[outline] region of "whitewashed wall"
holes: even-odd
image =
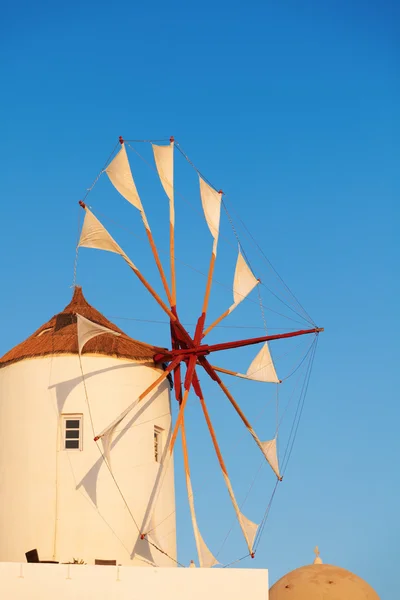
[[[145,565],[147,560],[161,566],[176,566],[174,562],[138,538],[138,531],[93,438],[129,405],[162,371],[131,361],[99,356],[83,356],[82,361],[91,414],[86,399],[78,355],[62,355],[21,361],[0,370],[0,561],[24,561],[26,551],[37,547],[41,559],[71,561],[74,557],[92,565],[95,559],[116,559],[120,565]],[[163,428],[163,443],[165,448],[171,424],[169,385],[166,381],[117,427],[111,454],[112,471],[137,524],[141,528],[156,485],[160,478],[160,466],[154,461],[153,425]],[[176,536],[173,467],[172,462],[164,480],[156,510],[154,524],[162,523],[156,530],[157,542],[170,555],[176,558]],[[83,413],[83,451],[61,449],[60,413]]]
[[[186,569],[110,567],[89,566],[0,563],[0,597],[9,600],[86,600],[91,598],[99,600],[174,600],[268,600],[268,571],[259,569]]]

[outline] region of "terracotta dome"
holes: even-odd
[[[90,340],[83,349],[83,354],[98,354],[153,363],[153,355],[166,350],[158,348],[131,338],[94,308],[84,298],[81,287],[76,286],[71,302],[66,306],[62,312],[52,317],[48,322],[43,325],[28,338],[5,354],[0,360],[0,368],[22,360],[57,354],[78,354],[77,325],[76,313],[95,323],[106,327],[121,334],[117,337],[112,335],[102,335]]]
[[[342,568],[327,564],[319,564],[315,564],[304,566],[288,573],[272,586],[269,593],[269,600],[379,600],[379,597],[369,584],[359,577],[349,571]]]

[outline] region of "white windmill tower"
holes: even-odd
[[[129,406],[137,395],[165,374],[162,368],[154,364],[153,357],[158,349],[130,338],[86,302],[80,287],[76,287],[71,303],[26,340],[8,352],[0,361],[0,561],[24,561],[26,552],[37,548],[40,559],[64,562],[80,559],[89,564],[105,560],[124,565],[158,564],[164,566],[176,566],[175,500],[172,463],[161,479],[162,454],[166,451],[171,424],[169,383],[166,377],[143,400],[141,406],[113,430],[113,438],[102,437],[103,445],[93,443],[93,437]],[[151,531],[145,540],[140,539],[140,531]],[[159,526],[154,530],[151,520],[155,515]]]

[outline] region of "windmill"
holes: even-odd
[[[238,402],[223,379],[224,375],[269,383],[281,384],[269,348],[269,342],[306,335],[318,336],[323,329],[318,327],[212,344],[207,343],[207,335],[236,309],[260,283],[247,261],[240,245],[233,280],[233,302],[219,317],[209,324],[207,318],[217,257],[223,191],[218,191],[198,172],[200,198],[203,212],[212,240],[211,253],[202,304],[193,336],[181,322],[176,288],[174,160],[174,151],[176,147],[184,154],[172,137],[168,143],[160,145],[151,142],[156,171],[169,202],[169,249],[170,277],[168,278],[160,257],[144,206],[138,192],[132,172],[126,148],[128,143],[121,136],[118,150],[102,172],[106,174],[114,187],[140,214],[143,225],[165,293],[164,300],[149,282],[146,276],[117,243],[84,200],[79,202],[85,213],[83,225],[77,248],[99,249],[120,255],[149,294],[168,317],[170,325],[170,348],[158,351],[153,358],[155,363],[165,365],[163,373],[145,389],[140,394],[129,406],[101,431],[96,434],[95,441],[102,442],[106,459],[110,464],[110,451],[114,433],[121,422],[132,411],[158,386],[168,377],[172,377],[174,392],[179,408],[162,467],[165,473],[172,456],[178,433],[181,432],[184,469],[192,524],[200,566],[209,568],[218,562],[206,544],[200,532],[196,515],[189,463],[185,422],[185,413],[190,392],[198,399],[230,498],[250,556],[254,557],[254,542],[257,532],[257,525],[245,516],[239,506],[220,447],[200,381],[199,371],[206,374],[222,392],[236,412],[244,427],[273,471],[278,481],[282,480],[277,451],[277,432],[274,438],[264,441],[260,439]],[[217,366],[212,359],[214,352],[223,352],[253,345],[259,350],[245,373]],[[77,314],[80,351],[90,337],[114,332],[96,329],[96,325]],[[150,514],[140,534],[144,540],[154,528]]]

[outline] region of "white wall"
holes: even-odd
[[[93,565],[95,559],[116,559],[122,565],[144,565],[146,559],[162,566],[175,566],[175,563],[143,541],[138,541],[138,531],[129,510],[141,530],[146,516],[146,510],[160,476],[160,466],[154,461],[153,438],[154,424],[163,429],[163,442],[165,447],[171,424],[169,385],[166,381],[117,427],[111,452],[112,471],[120,491],[103,460],[93,437],[117,417],[162,371],[131,361],[99,356],[82,356],[82,363],[89,403],[87,403],[78,356],[60,355],[21,361],[0,370],[0,561],[24,561],[26,551],[37,547],[41,559],[52,559],[64,562],[77,558]],[[172,462],[165,477],[156,508],[154,521],[157,543],[172,557],[176,557],[175,509],[173,467]],[[83,449],[66,451],[61,449],[60,414],[83,413]],[[138,553],[132,561],[131,555],[135,548]]]
[[[112,567],[61,565],[0,563],[0,597],[9,600],[71,600],[85,600],[89,599],[106,600],[179,600],[268,600],[268,571],[259,569],[184,569]]]

